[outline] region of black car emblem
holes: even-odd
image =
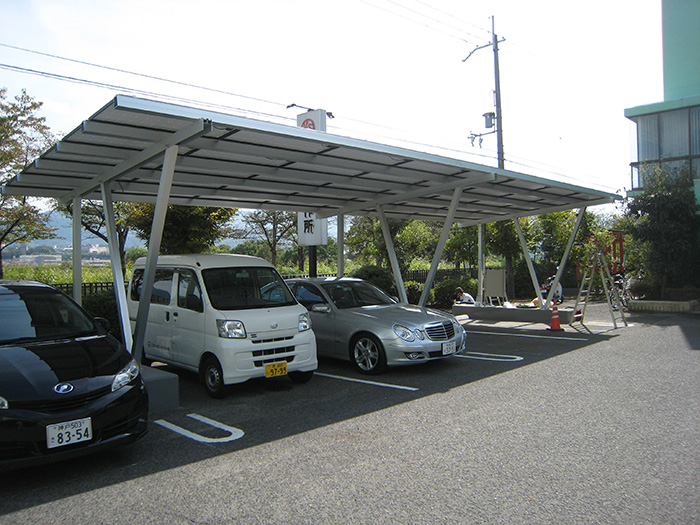
[[[70,393],[74,389],[73,385],[72,385],[68,383],[60,383],[56,385],[55,385],[53,389],[56,393],[61,394],[65,394]]]

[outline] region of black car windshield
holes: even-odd
[[[202,274],[207,293],[213,307],[218,310],[233,310],[287,306],[297,304],[289,289],[275,269],[266,267],[226,267],[203,270]]]
[[[364,281],[338,281],[340,282],[325,283],[322,286],[337,308],[342,309],[366,306],[394,304],[396,301],[380,289]]]
[[[43,340],[47,339],[75,337],[97,332],[97,327],[90,317],[75,303],[68,297],[57,291],[48,288],[13,286],[3,286],[0,291],[0,345],[11,341],[32,339]]]

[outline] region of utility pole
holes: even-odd
[[[499,41],[495,31],[495,17],[492,15],[492,43],[477,47],[462,61],[465,62],[477,50],[489,47],[493,47],[494,57],[495,91],[496,121],[497,150],[498,158],[498,168],[504,169],[505,165],[505,161],[503,143],[502,118],[500,87],[500,78],[498,48]],[[484,298],[485,275],[484,244],[484,224],[479,224],[478,229],[478,248],[479,270],[479,289],[477,297],[477,304],[483,304]],[[481,144],[481,137],[487,134],[493,133],[493,131],[480,134],[471,134],[472,146],[475,138],[479,137]],[[487,127],[493,127],[489,123],[490,121],[489,114],[484,114],[487,119]]]
[[[500,77],[498,47],[499,42],[503,42],[505,39],[499,40],[495,32],[495,17],[492,16],[492,42],[475,48],[462,62],[466,62],[472,54],[481,49],[492,47],[494,54],[494,64],[495,84],[496,128],[495,132],[497,136],[498,167],[502,169],[505,167],[505,161],[503,145],[503,130],[501,98],[500,87]],[[474,138],[483,136],[489,134],[494,133],[494,131],[490,131],[482,134],[472,134],[471,136],[473,145]],[[487,124],[487,127],[492,127],[492,124]],[[491,115],[487,113],[483,116]]]
[[[495,17],[492,15],[492,43],[494,55],[495,85],[496,111],[496,130],[497,140],[498,162],[498,167],[502,169],[505,167],[505,161],[503,145],[502,116],[500,85],[499,57],[498,52],[498,39],[495,33]]]

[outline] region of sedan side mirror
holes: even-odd
[[[312,305],[311,310],[312,312],[323,313],[330,313],[331,309],[329,305],[324,303],[316,303]]]
[[[102,327],[107,331],[109,331],[111,327],[111,324],[108,319],[107,319],[103,317],[95,317],[95,321]]]

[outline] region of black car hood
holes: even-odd
[[[0,346],[0,396],[10,400],[28,400],[49,399],[83,394],[108,386],[115,375],[125,367],[131,357],[119,343],[109,336],[99,336],[46,342],[36,341],[28,343]],[[53,389],[58,383],[70,383],[74,390],[68,394],[58,395]]]

